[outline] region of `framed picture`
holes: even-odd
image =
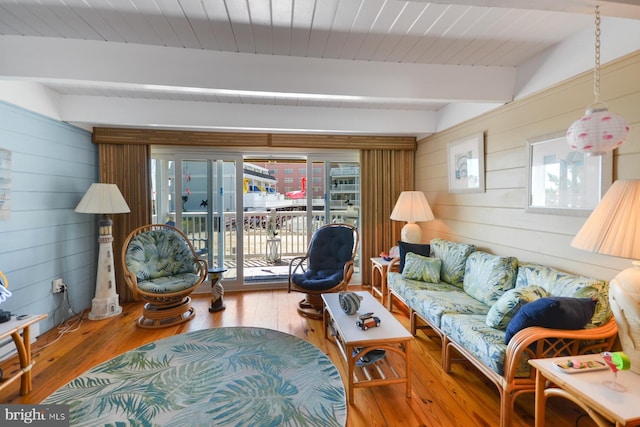
[[[571,149],[566,141],[565,131],[530,139],[528,143],[528,202],[526,212],[555,214],[562,215],[588,216],[597,205],[604,194],[612,183],[612,162],[613,156],[611,152],[601,156],[590,156],[581,152]]]
[[[484,133],[478,133],[452,142],[448,144],[448,164],[449,186],[449,193],[462,193],[485,192],[484,147]]]

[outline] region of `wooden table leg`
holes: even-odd
[[[24,327],[22,337],[18,330],[11,335],[17,350],[19,358],[21,370],[21,386],[20,391],[21,395],[25,395],[31,390],[32,384],[31,377],[32,379],[31,369],[33,364],[31,358],[30,327],[29,325]]]
[[[354,379],[355,361],[353,357],[354,347],[350,345],[346,345],[347,374],[348,378],[348,394],[349,404],[352,405],[354,404]]]
[[[406,397],[411,398],[412,396],[411,368],[411,340],[408,340],[404,345],[406,357],[406,377],[407,381],[406,386]]]
[[[327,339],[329,334],[328,333],[328,329],[329,315],[325,307],[324,309],[323,307],[323,324],[324,334],[324,338]]]
[[[546,404],[545,385],[546,380],[539,370],[536,370],[535,395],[535,427],[545,427],[545,408]]]

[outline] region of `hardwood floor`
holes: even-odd
[[[152,330],[136,327],[136,320],[141,310],[141,303],[123,304],[123,315],[99,321],[83,320],[81,324],[62,334],[55,328],[39,337],[32,349],[36,363],[33,369],[33,390],[26,396],[19,396],[19,382],[0,392],[0,403],[38,403],[58,388],[90,368],[121,353],[155,340],[176,334],[207,328],[230,326],[254,326],[274,329],[303,338],[317,346],[333,360],[344,378],[345,365],[334,343],[324,339],[321,321],[303,318],[297,314],[296,305],[302,294],[278,291],[229,292],[224,295],[226,310],[212,314],[208,312],[209,294],[195,295],[192,300],[198,314],[192,321],[173,327]],[[455,364],[450,374],[444,373],[440,366],[440,342],[419,333],[412,348],[413,393],[411,399],[406,399],[403,384],[390,385],[355,390],[355,404],[348,407],[347,427],[398,426],[497,426],[499,422],[499,397],[497,389],[468,364]],[[588,427],[596,425],[567,400],[550,399],[547,409],[547,424],[556,427]],[[533,394],[518,398],[513,426],[534,426],[533,413]],[[18,368],[17,356],[0,363],[0,367],[7,375]],[[396,318],[408,328],[409,321],[405,312],[393,310]]]

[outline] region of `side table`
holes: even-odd
[[[387,283],[386,278],[389,266],[392,261],[387,261],[383,258],[379,257],[372,257],[371,260],[372,265],[371,276],[371,291],[372,295],[380,297],[383,305],[385,305],[387,298]]]
[[[626,426],[640,426],[640,408],[638,404],[640,400],[640,376],[630,371],[618,371],[618,381],[627,387],[627,392],[617,392],[608,388],[603,384],[603,380],[611,379],[613,373],[608,369],[586,372],[566,373],[555,367],[553,363],[569,360],[576,360],[599,357],[593,354],[589,355],[528,360],[536,370],[535,407],[535,427],[543,427],[545,423],[545,411],[546,399],[550,396],[559,396],[570,400],[580,406],[600,427],[613,424],[617,427]],[[547,380],[551,383],[551,387],[545,388]]]
[[[32,388],[32,375],[31,370],[35,362],[32,360],[31,347],[30,326],[47,317],[47,314],[39,314],[37,315],[19,316],[19,319],[13,316],[8,322],[0,323],[0,339],[11,336],[17,349],[21,369],[11,377],[0,384],[0,391],[19,378],[21,379],[20,395],[26,395]]]
[[[208,312],[215,312],[220,311],[225,309],[226,307],[223,302],[224,289],[221,283],[223,273],[228,270],[225,268],[214,268],[216,267],[208,269],[209,276],[211,283],[211,293],[212,291],[211,305]]]

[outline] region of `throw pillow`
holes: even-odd
[[[430,244],[417,244],[400,241],[398,241],[398,245],[400,254],[400,259],[399,272],[402,272],[405,264],[406,254],[410,252],[427,257],[430,255]]]
[[[466,261],[463,280],[463,289],[468,295],[490,307],[508,290],[514,288],[514,284],[517,271],[517,259],[513,257],[493,255],[482,251],[476,251],[469,254]]]
[[[441,259],[442,263],[441,272],[441,280],[445,282],[461,288],[463,287],[463,280],[465,273],[465,267],[467,259],[471,253],[475,251],[475,245],[451,242],[439,238],[435,238],[430,241],[431,252],[431,256]]]
[[[597,300],[589,298],[545,297],[529,303],[525,304],[509,323],[506,330],[505,340],[505,344],[508,344],[512,337],[520,330],[530,326],[538,326],[556,329],[582,329],[590,320],[594,313]]]
[[[486,317],[485,321],[488,326],[499,329],[505,330],[511,320],[521,308],[525,304],[547,296],[547,292],[542,287],[535,285],[525,287],[510,289],[505,292],[491,307]]]
[[[402,272],[402,277],[406,279],[417,280],[430,283],[439,283],[440,279],[441,260],[437,258],[431,258],[423,256],[410,252],[406,254],[406,258],[404,268]]]

